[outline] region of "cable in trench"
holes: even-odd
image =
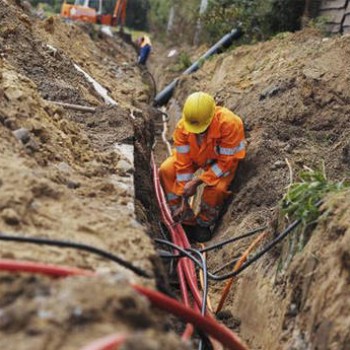
[[[223,281],[232,277],[235,277],[259,259],[281,241],[297,227],[301,222],[300,218],[291,224],[281,233],[275,238],[266,245],[265,247],[244,263],[236,270],[232,272],[227,273],[220,276],[212,273],[208,271],[208,277],[215,281]],[[178,258],[186,257],[192,260],[195,264],[201,268],[201,264],[197,258],[193,257],[189,251],[180,246],[168,241],[159,239],[155,239],[155,242],[166,245],[179,251],[183,256],[177,255]]]
[[[131,284],[131,286],[135,291],[144,296],[155,306],[176,316],[187,322],[191,323],[201,331],[218,340],[223,345],[229,349],[236,350],[247,350],[247,348],[235,334],[212,318],[206,317],[191,309],[183,305],[177,301],[157,291],[135,284]],[[0,270],[5,271],[9,271],[39,273],[51,276],[74,276],[78,275],[94,277],[98,275],[92,271],[53,265],[49,265],[26,261],[21,261],[0,259]]]
[[[107,251],[88,245],[80,243],[66,241],[35,237],[18,236],[10,235],[4,233],[0,231],[0,241],[12,241],[20,243],[26,243],[39,245],[43,245],[54,246],[62,248],[70,248],[89,252],[96,255],[103,257],[116,263],[122,266],[140,276],[146,278],[153,278],[152,274],[148,272],[113,254]]]

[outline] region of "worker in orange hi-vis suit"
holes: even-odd
[[[209,240],[212,235],[210,226],[215,223],[225,199],[229,194],[228,187],[233,179],[239,162],[246,155],[244,129],[242,120],[229,110],[223,107],[217,107],[212,96],[203,92],[197,92],[189,95],[184,105],[182,118],[178,123],[173,135],[175,149],[172,156],[165,160],[159,170],[160,180],[167,197],[168,203],[175,221],[182,222],[184,229],[191,240],[202,242]],[[196,217],[188,203],[188,198],[195,194],[198,186],[203,183],[205,184],[203,195],[201,199],[200,210]],[[195,177],[194,173],[200,168],[204,169],[204,173]]]

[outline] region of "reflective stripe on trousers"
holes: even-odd
[[[226,198],[229,195],[228,188],[234,177],[236,169],[235,167],[230,174],[220,178],[215,186],[205,186],[201,200],[200,211],[195,219],[197,220],[190,223],[187,219],[187,224],[197,224],[204,226],[208,226],[214,223]],[[168,199],[168,203],[173,213],[181,204],[181,197],[175,194],[178,193],[180,184],[176,181],[175,157],[173,156],[164,161],[159,170],[160,181]]]

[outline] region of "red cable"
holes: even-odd
[[[220,341],[221,344],[232,350],[247,350],[246,347],[234,333],[224,326],[220,324],[212,318],[206,317],[186,307],[177,301],[158,292],[138,285],[133,285],[133,288],[142,294],[146,296],[149,301],[159,308],[179,317],[182,319],[195,325],[195,327],[216,339]]]
[[[151,155],[151,161],[153,170],[154,182],[158,202],[162,215],[163,221],[168,227],[173,243],[185,248],[189,248],[191,247],[186,234],[181,224],[176,224],[174,222],[166,201],[163,189],[160,185],[159,176],[155,163],[153,153]],[[202,302],[202,298],[201,293],[198,287],[197,278],[194,263],[190,259],[184,258],[178,262],[178,277],[180,282],[180,286],[183,297],[185,292],[187,296],[187,287],[183,285],[184,277],[188,285],[196,302],[194,306],[195,310],[200,313]],[[188,324],[182,336],[182,339],[189,339],[193,331],[193,327],[190,328]],[[211,337],[210,340],[214,350],[221,349],[221,348]],[[189,305],[186,301],[187,297],[183,300],[185,305]],[[213,316],[208,312],[209,317]]]
[[[110,335],[96,340],[81,349],[82,350],[118,350],[120,345],[124,344],[125,341],[127,337],[127,336],[123,334],[117,335]]]
[[[154,180],[154,185],[158,202],[162,215],[163,221],[167,226],[171,235],[172,242],[180,246],[189,248],[190,246],[186,235],[181,225],[174,222],[166,201],[164,191],[160,184],[158,172],[154,160],[153,154],[152,153],[151,158]],[[185,258],[180,260],[177,266],[177,271],[184,303],[187,307],[189,305],[188,300],[188,294],[186,284],[189,285],[191,291],[196,303],[194,305],[194,310],[200,313],[202,302],[202,298],[198,286],[196,273],[194,263],[189,259]],[[192,325],[188,324],[187,325],[182,335],[182,339],[186,340],[190,338],[194,330]],[[211,337],[210,340],[214,350],[220,349],[221,348]]]
[[[154,159],[153,152],[151,155],[151,163],[153,170],[154,184],[157,198],[163,219],[169,230],[173,243],[185,248],[189,248],[190,246],[186,235],[181,225],[175,223],[169,210],[163,189],[160,184],[158,171]],[[200,309],[203,301],[198,286],[194,263],[189,258],[182,258],[178,264],[178,276],[182,294],[185,291],[187,295],[186,281],[190,289],[195,301]],[[184,298],[183,298],[185,306],[187,305]],[[180,270],[184,271],[179,274]]]
[[[75,275],[92,276],[96,275],[95,272],[76,268],[63,266],[59,266],[27,261],[19,261],[8,259],[0,259],[0,270],[4,270],[18,272],[25,272],[40,273],[46,275],[54,276],[59,277],[63,277]]]
[[[151,165],[153,172],[154,186],[157,199],[159,207],[160,208],[163,221],[168,228],[173,242],[176,242],[176,235],[173,229],[174,222],[166,202],[164,192],[160,184],[158,171],[155,162],[153,152],[151,155]],[[185,306],[190,307],[189,297],[187,288],[186,281],[181,260],[177,265],[177,273],[183,302]],[[186,340],[190,339],[193,333],[194,329],[191,324],[187,324],[185,330],[182,335],[182,339]]]
[[[218,323],[215,319],[203,316],[197,312],[183,305],[176,300],[169,297],[161,293],[135,284],[130,285],[138,292],[146,297],[153,304],[157,307],[173,314],[184,320],[186,322],[192,323],[195,327],[216,339],[222,344],[228,348],[234,350],[245,350],[247,349],[236,335],[226,327]],[[65,276],[74,275],[95,276],[97,275],[88,270],[84,270],[73,268],[49,265],[25,261],[20,261],[1,259],[0,262],[0,270],[23,272],[39,273],[54,276]]]

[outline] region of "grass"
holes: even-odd
[[[320,209],[318,203],[329,193],[334,192],[338,192],[344,189],[349,188],[349,184],[344,181],[337,182],[333,182],[327,179],[324,165],[321,170],[314,170],[306,167],[299,175],[299,181],[292,183],[289,187],[282,201],[282,211],[287,217],[295,219],[301,219],[304,225],[307,225],[317,221],[320,216]]]
[[[182,71],[186,69],[190,66],[191,66],[192,62],[189,56],[186,52],[181,52],[178,57],[177,62],[177,63],[170,67],[170,71],[175,72]]]
[[[321,169],[315,170],[306,167],[300,173],[297,181],[290,184],[287,192],[284,196],[281,203],[282,213],[289,219],[294,220],[301,219],[302,223],[290,236],[285,247],[284,254],[280,257],[277,273],[283,273],[287,269],[296,253],[302,250],[310,237],[312,232],[312,224],[315,224],[321,217],[325,217],[329,211],[321,213],[319,205],[326,195],[333,193],[337,193],[343,190],[350,188],[349,184],[344,181],[337,182],[333,182],[327,179],[324,164]]]

